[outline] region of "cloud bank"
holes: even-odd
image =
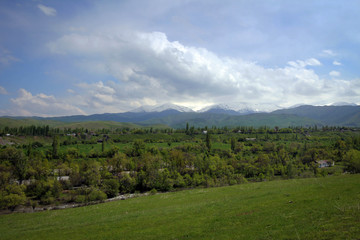
[[[55,41],[49,43],[48,47],[52,53],[78,59],[74,64],[85,71],[95,72],[101,76],[111,76],[115,80],[104,83],[100,81],[94,84],[85,83],[78,85],[83,94],[76,96],[89,109],[107,109],[114,112],[119,111],[125,111],[150,102],[156,103],[173,102],[184,104],[191,102],[195,105],[205,105],[222,102],[246,102],[253,103],[270,102],[283,106],[289,106],[301,102],[311,104],[323,104],[339,100],[360,101],[356,96],[360,95],[359,80],[348,81],[337,79],[325,79],[316,74],[315,69],[323,64],[317,58],[289,61],[285,67],[269,68],[238,58],[221,57],[206,49],[183,45],[176,41],[169,41],[166,35],[161,32],[123,32],[115,34],[84,34],[74,33],[63,36]],[[327,55],[335,55],[330,49],[322,52]],[[335,72],[331,72],[331,76],[340,76]],[[124,107],[120,107],[120,103],[125,103]]]
[[[53,116],[69,115],[82,114],[87,114],[79,108],[60,99],[56,99],[54,96],[48,95],[42,93],[35,95],[33,95],[29,92],[24,89],[19,89],[19,96],[16,98],[12,98],[11,101],[14,107],[14,111],[11,111],[10,115],[33,116],[40,116],[44,117]]]

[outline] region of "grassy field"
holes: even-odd
[[[227,187],[187,190],[125,200],[72,209],[24,214],[0,215],[0,239],[360,239],[360,174],[336,176],[323,178],[299,179],[245,184]]]

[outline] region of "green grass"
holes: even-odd
[[[343,175],[334,177],[288,180],[245,184],[227,187],[189,190],[161,194],[150,196],[71,209],[25,214],[0,215],[0,239],[359,239],[360,233],[360,175]]]

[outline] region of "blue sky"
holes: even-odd
[[[323,105],[338,102],[360,103],[360,18],[359,13],[360,1],[354,0],[343,1],[319,0],[315,1],[267,0],[243,1],[181,0],[126,1],[50,0],[35,1],[25,0],[1,0],[0,8],[0,115],[33,116],[54,116],[111,112],[123,112],[145,105],[173,103],[198,109],[212,104],[242,102],[256,104],[269,103],[287,107],[297,104]]]

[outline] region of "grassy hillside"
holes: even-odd
[[[0,239],[357,239],[360,235],[360,175],[344,175],[335,177],[319,178],[253,183],[226,187],[190,190],[156,195],[72,209],[24,214],[0,215]]]
[[[11,128],[23,126],[32,126],[30,125],[41,126],[48,125],[51,127],[58,127],[64,125],[64,123],[59,121],[50,120],[44,119],[26,118],[17,119],[4,117],[0,117],[0,128],[6,127],[6,126]]]
[[[129,129],[138,128],[143,128],[143,126],[131,123],[125,123],[110,121],[87,121],[89,122],[85,122],[67,123],[62,125],[61,128],[72,128],[72,129],[76,128],[80,128],[93,129],[93,130],[105,128],[106,129],[126,128],[131,128]]]

